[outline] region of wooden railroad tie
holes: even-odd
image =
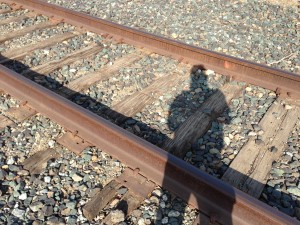
[[[183,147],[189,143],[193,143],[197,139],[203,135],[210,127],[212,121],[222,113],[230,102],[232,98],[238,95],[242,90],[243,86],[228,84],[224,84],[218,91],[208,98],[198,110],[178,127],[174,133],[174,138],[166,140],[163,148],[175,155],[182,158],[186,155],[188,149]],[[212,114],[209,114],[204,110],[208,109]]]
[[[282,154],[285,148],[288,137],[298,119],[299,119],[300,111],[298,107],[294,107],[288,110],[281,101],[275,101],[264,116],[259,125],[264,133],[262,135],[262,140],[258,143],[255,137],[250,138],[248,142],[243,147],[228,168],[222,178],[222,180],[239,189],[251,195],[256,198],[259,198],[267,181],[269,173],[272,167],[272,163],[278,159]]]
[[[121,200],[115,208],[115,209],[122,210],[125,216],[129,216],[132,211],[138,207],[141,203],[151,192],[156,186],[153,182],[149,181],[144,177],[135,171],[130,170],[132,169],[127,168],[120,176],[113,180],[108,184],[93,197],[83,208],[83,213],[86,218],[91,221],[93,219],[112,201],[116,194],[118,189],[123,186],[128,188],[128,191],[123,195]],[[111,215],[109,213],[104,220],[101,222],[110,224]]]
[[[6,127],[6,126],[10,126],[18,122],[21,122],[36,114],[36,111],[29,107],[24,103],[20,103],[20,106],[18,107],[13,107],[8,110],[5,112],[3,113],[6,115],[0,115],[0,130]]]
[[[35,50],[44,48],[55,44],[66,40],[76,36],[79,32],[66,32],[68,33],[59,34],[37,43],[26,45],[21,48],[14,48],[4,52],[1,52],[0,61],[1,64],[8,62],[12,60],[16,60],[26,56]]]
[[[19,37],[24,35],[28,33],[30,33],[36,30],[48,28],[55,26],[56,26],[56,24],[48,21],[46,22],[44,22],[30,26],[24,28],[16,31],[10,32],[7,34],[1,36],[0,39],[0,43],[4,42],[5,41]]]
[[[56,159],[60,157],[60,155],[56,150],[52,149],[45,149],[47,150],[40,151],[34,154],[30,157],[24,160],[23,165],[24,169],[28,170],[32,175],[37,174],[39,174],[43,172],[47,166],[47,162],[52,159]]]

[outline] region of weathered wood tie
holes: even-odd
[[[127,193],[125,193],[116,208],[122,210],[126,216],[130,214],[134,209],[138,207],[141,203],[149,194],[154,188],[155,184],[149,181],[144,177],[137,172],[139,171],[132,171],[131,169],[127,168],[121,175],[107,185],[92,198],[83,208],[83,213],[86,218],[90,221],[98,215],[115,196],[118,189],[122,186],[127,187],[128,189]],[[102,222],[102,223],[110,221],[110,214],[108,214],[106,218]],[[123,204],[126,203],[125,209]]]
[[[13,107],[11,108],[5,113],[7,117],[8,117],[16,122],[20,122],[25,120],[30,117],[31,117],[36,114],[36,111],[28,106],[24,103],[20,103],[20,106],[18,107]]]
[[[0,22],[0,26],[15,22],[19,22],[27,18],[29,18],[29,15],[27,14],[22,14],[24,15],[20,15],[16,17],[10,17],[6,19],[1,20]]]
[[[115,208],[114,210],[121,210],[124,214],[125,218],[131,214],[133,210],[135,210],[144,200],[144,198],[140,196],[134,194],[132,191],[128,190],[124,195],[121,200]],[[101,222],[101,224],[106,225],[112,225],[116,224],[114,221],[112,213],[110,212]]]
[[[85,217],[90,221],[97,216],[111,200],[116,194],[119,187],[121,187],[121,184],[118,182],[114,180],[113,180],[108,184],[100,191],[84,206],[82,210]]]
[[[56,26],[56,24],[52,22],[48,21],[46,22],[40,23],[35,25],[29,26],[22,29],[11,32],[10,32],[7,34],[1,36],[0,39],[0,43],[5,41],[19,37],[36,30],[43,29],[51,27]]]
[[[13,107],[2,113],[5,115],[0,115],[0,129],[2,129],[6,127],[6,126],[10,126],[18,122],[21,122],[32,116],[36,114],[36,112],[31,108],[26,105],[27,104],[21,103],[19,107]]]
[[[288,137],[300,115],[300,111],[298,107],[293,107],[292,109],[288,109],[279,101],[275,101],[260,122],[259,125],[264,133],[261,136],[262,143],[257,141],[255,137],[250,138],[248,142],[244,145],[223,176],[222,180],[257,198],[259,198],[267,181],[268,175],[272,167],[272,163],[281,156],[285,148]]]
[[[172,73],[162,77],[155,80],[147,87],[142,90],[135,93],[129,96],[122,101],[112,106],[112,108],[107,110],[107,114],[112,118],[120,122],[124,121],[127,117],[131,117],[135,115],[148,105],[154,102],[160,96],[164,93],[167,88],[175,86],[184,81],[188,77],[177,73]]]
[[[223,86],[205,101],[201,107],[192,115],[179,126],[174,133],[174,138],[166,140],[164,144],[163,149],[165,149],[179,157],[184,157],[186,153],[184,146],[188,143],[192,143],[198,138],[205,134],[206,131],[210,128],[212,120],[219,116],[225,109],[230,102],[232,98],[236,96],[240,93],[243,88],[242,86],[230,84],[226,84]],[[211,114],[205,113],[210,110]]]
[[[14,125],[15,123],[20,122],[36,114],[35,110],[34,110],[25,104],[25,102],[21,102],[19,105],[19,107],[13,107],[8,110],[4,112],[1,112],[5,115],[0,115],[0,130],[4,129],[5,127]],[[0,89],[0,94],[4,94],[5,93],[4,91]]]
[[[53,149],[46,149],[46,150],[38,152],[28,158],[24,160],[23,165],[24,169],[28,170],[30,173],[31,174],[39,174],[44,171],[47,165],[47,162],[52,159],[56,159],[60,157],[60,154],[56,151]]]
[[[0,9],[0,14],[4,14],[12,12],[12,10],[10,9]]]
[[[37,49],[41,49],[55,44],[66,40],[76,36],[78,34],[69,32],[67,33],[59,34],[52,37],[43,41],[36,43],[27,45],[20,48],[14,49],[9,49],[8,51],[4,52],[2,52],[0,58],[0,62],[1,64],[12,60],[15,59],[15,60],[24,57],[29,54],[33,51]]]
[[[5,116],[4,115],[0,115],[0,131],[5,128],[5,127],[10,126],[14,124],[14,121],[13,121]]]
[[[79,92],[94,84],[94,83],[102,81],[108,79],[113,74],[117,72],[123,67],[129,66],[130,65],[136,61],[142,58],[143,56],[141,53],[135,52],[124,56],[119,59],[116,60],[113,65],[109,66],[106,66],[102,68],[98,71],[85,75],[82,76],[70,82],[70,83],[63,87],[61,87],[58,91],[59,94],[65,97],[73,97],[71,96],[75,94],[73,93]]]
[[[71,64],[72,63],[80,59],[86,58],[92,55],[96,54],[100,51],[101,47],[95,44],[92,44],[92,45],[76,51],[58,60],[54,60],[38,66],[30,68],[22,72],[22,75],[28,75],[35,72],[41,74],[39,75],[44,75],[49,73],[65,65]]]

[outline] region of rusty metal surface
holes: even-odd
[[[70,132],[66,132],[64,135],[57,140],[58,143],[64,146],[69,150],[79,155],[84,149],[92,145],[81,138],[76,135],[77,134],[73,134]]]
[[[141,174],[157,184],[162,186],[188,202],[202,212],[223,224],[299,224],[298,221],[280,212],[211,176],[210,176],[178,158],[132,134],[58,95],[10,70],[0,65],[0,89],[23,101],[27,101],[29,106],[35,109],[85,140],[98,147],[109,154],[117,158],[132,169],[138,168]]]
[[[175,58],[193,65],[200,65],[204,68],[213,70],[220,74],[227,75],[237,80],[244,81],[275,91],[280,94],[286,96],[296,99],[300,99],[300,75],[295,74],[244,60],[200,48],[169,39],[154,35],[98,18],[86,14],[73,11],[62,7],[37,0],[2,0],[2,2],[11,3],[17,3],[23,7],[33,9],[44,14],[64,21],[73,25],[81,27],[99,34],[106,34],[113,39],[141,47],[145,47],[154,52]]]
[[[122,173],[123,174],[115,179],[122,184],[130,189],[134,194],[144,198],[147,198],[148,196],[155,187],[156,186],[155,183],[152,182],[140,174],[138,169],[132,170],[130,168],[126,168],[126,170]]]

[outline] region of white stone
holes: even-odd
[[[52,148],[54,147],[55,143],[55,141],[54,140],[50,140],[48,143],[49,147]]]
[[[230,138],[228,137],[224,137],[224,141],[226,145],[229,145],[231,142]]]
[[[166,121],[166,119],[165,118],[161,118],[160,122],[161,120],[161,123],[165,123]]]
[[[263,97],[263,93],[258,93],[258,97],[261,98]]]
[[[7,161],[7,164],[10,165],[14,164],[15,162],[14,158],[13,157],[9,157]]]
[[[145,222],[144,218],[140,218],[138,221],[138,225],[146,225]]]
[[[263,135],[264,133],[263,129],[262,131],[261,129],[259,132],[258,130],[258,135]]]
[[[158,197],[162,196],[163,192],[159,189],[155,189],[152,193],[154,195]]]
[[[20,200],[24,200],[27,199],[27,194],[26,193],[22,193],[19,197]]]
[[[177,38],[178,36],[178,34],[174,33],[171,34],[173,38]]]
[[[207,69],[209,70],[204,70],[203,73],[208,76],[213,75],[216,73],[212,70]]]
[[[82,180],[84,178],[82,176],[75,174],[74,175],[73,173],[72,178],[75,182],[78,182]]]
[[[250,136],[256,136],[257,135],[256,132],[251,131],[247,134]]]
[[[296,187],[291,187],[287,188],[287,191],[292,194],[296,196],[300,197],[300,189]]]
[[[19,218],[24,217],[22,216],[26,213],[25,212],[24,210],[17,209],[17,208],[13,210],[12,213],[13,215]]]
[[[246,87],[246,91],[248,91],[248,92],[252,91],[252,88],[250,87]]]
[[[51,177],[47,176],[46,177],[45,175],[44,180],[46,183],[50,183],[51,179]]]
[[[157,204],[159,204],[159,199],[155,196],[151,196],[150,199],[151,202]]]

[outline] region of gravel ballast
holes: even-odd
[[[264,64],[281,69],[287,70],[292,72],[299,73],[300,66],[299,10],[297,1],[278,1],[268,0],[264,1],[254,0],[221,1],[215,0],[207,0],[171,1],[162,3],[158,0],[151,0],[146,2],[140,1],[118,1],[118,2],[107,0],[102,1],[64,0],[47,0],[47,2],[57,4],[74,10],[83,12],[124,25],[129,26],[197,46]]]
[[[61,136],[64,132],[62,128],[45,117],[38,114],[28,120],[6,128],[0,131],[0,142],[1,146],[0,157],[0,224],[7,224],[83,224],[89,221],[82,214],[82,208],[92,196],[92,192],[99,190],[111,180],[122,172],[124,166],[118,160],[114,159],[98,149],[94,148],[86,148],[80,157],[56,143],[56,139]],[[35,153],[46,149],[57,151],[62,156],[55,160],[49,160],[47,166],[43,172],[37,175],[31,174],[23,168],[23,161]],[[99,218],[88,224],[99,224]]]

